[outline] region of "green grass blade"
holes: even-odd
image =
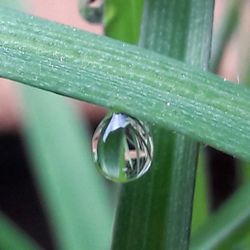
[[[108,195],[93,164],[90,149],[90,142],[86,131],[78,119],[71,106],[66,102],[64,98],[30,88],[24,90],[24,97],[26,109],[26,132],[28,140],[28,144],[33,162],[33,168],[44,203],[47,209],[49,218],[56,238],[59,249],[81,250],[93,250],[108,249],[110,242],[112,218],[110,204],[108,204]]]
[[[213,249],[218,246],[225,240],[231,237],[233,233],[234,233],[245,225],[249,225],[250,217],[250,195],[249,197],[250,189],[250,185],[249,183],[244,186],[231,197],[215,214],[210,217],[208,222],[203,225],[200,229],[194,236],[191,241],[191,250],[200,250]]]
[[[0,249],[5,250],[15,249],[22,250],[37,250],[42,249],[27,235],[15,225],[5,216],[0,211]]]
[[[177,61],[138,47],[115,41],[111,39],[94,35],[4,8],[0,8],[0,76],[64,95],[94,103],[129,114],[136,117],[182,133],[211,146],[246,160],[250,160],[249,142],[250,138],[250,104],[249,100],[250,92],[249,88],[242,86],[237,86],[210,73],[202,71]]]
[[[192,202],[196,160],[197,156],[197,145],[189,139],[179,135],[175,135],[171,132],[156,126],[152,127],[155,149],[155,156],[150,174],[140,181],[124,186],[121,192],[120,202],[117,214],[114,234],[113,239],[113,249],[188,249],[192,207]],[[141,46],[155,51],[205,68],[208,61],[212,24],[213,1],[201,1],[198,4],[193,1],[176,1],[170,2],[158,0],[159,1],[151,1],[145,0],[145,5],[140,42]],[[198,19],[201,24],[196,25]]]

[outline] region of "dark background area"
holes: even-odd
[[[9,133],[0,135],[0,167],[1,171],[0,180],[0,210],[4,213],[23,229],[27,232],[41,245],[48,250],[53,249],[52,239],[49,232],[49,227],[46,221],[46,218],[39,199],[38,193],[35,187],[30,169],[27,155],[20,134],[14,133]]]

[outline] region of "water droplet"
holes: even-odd
[[[148,127],[140,121],[136,119],[121,113],[113,113],[113,114],[106,116],[97,128],[92,139],[92,149],[97,169],[107,178],[116,182],[128,182],[137,179],[146,173],[151,164],[153,153],[153,142]]]

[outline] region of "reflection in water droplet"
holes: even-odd
[[[104,118],[94,133],[92,141],[92,149],[94,157],[94,160],[99,171],[107,178],[116,182],[128,182],[137,179],[147,172],[151,164],[153,153],[153,143],[147,126],[140,121],[124,114],[118,113],[114,113]]]

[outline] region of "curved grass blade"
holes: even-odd
[[[246,160],[250,160],[249,142],[250,138],[250,104],[249,100],[250,92],[249,88],[242,86],[237,86],[210,73],[202,71],[196,68],[138,47],[115,41],[111,39],[94,35],[4,8],[0,8],[0,76],[64,95],[98,104],[162,126],[182,133],[194,139]]]

